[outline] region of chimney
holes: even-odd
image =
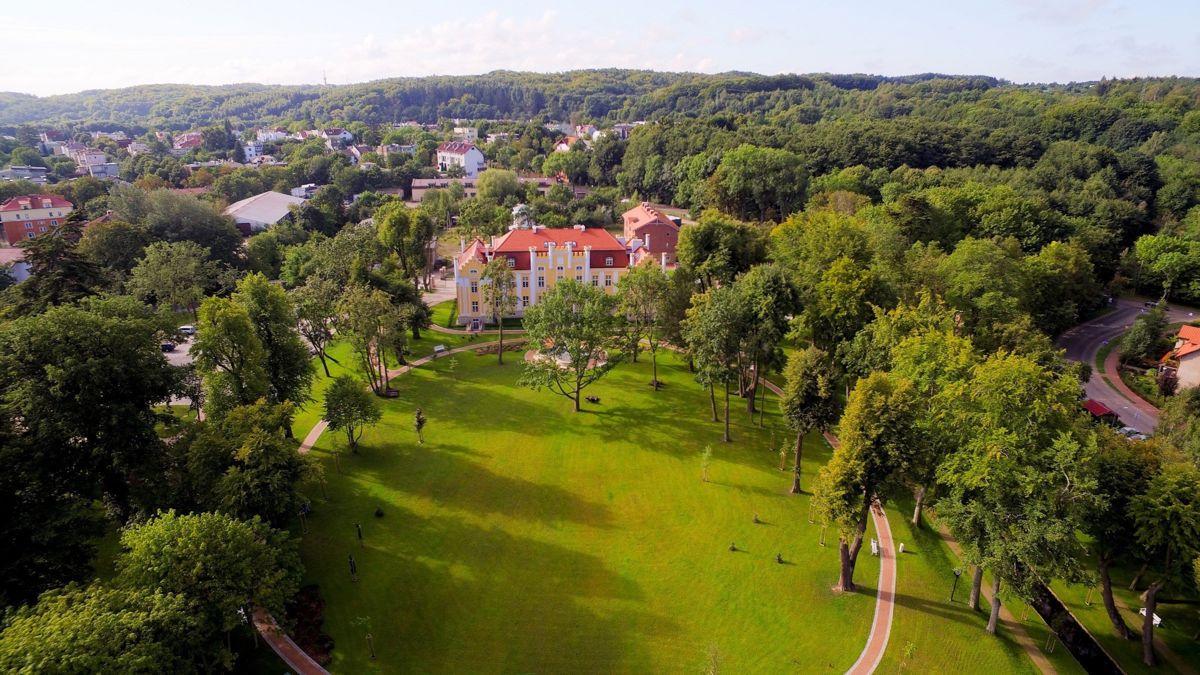
[[[465,239],[461,238],[460,239],[460,254],[464,253],[465,251]]]
[[[641,201],[641,206],[644,208],[649,208],[650,204],[648,201],[643,201],[642,203]]]
[[[578,231],[582,231],[586,230],[586,225],[582,224],[577,224],[573,226],[573,230],[574,229]]]

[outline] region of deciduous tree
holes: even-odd
[[[784,372],[786,383],[780,403],[781,410],[790,428],[795,431],[793,482],[791,490],[792,495],[801,493],[801,473],[804,436],[814,430],[824,431],[835,421],[837,413],[837,369],[830,356],[813,345],[803,350],[796,352],[789,358]]]
[[[326,391],[323,416],[332,430],[345,432],[348,446],[356,453],[358,442],[366,426],[376,424],[381,418],[382,414],[377,400],[363,387],[361,382],[349,376],[338,376]]]
[[[616,328],[615,299],[600,289],[567,278],[539,298],[539,302],[525,311],[524,323],[530,344],[536,353],[535,359],[526,363],[521,379],[522,383],[535,389],[544,387],[571,400],[577,413],[580,409],[582,391],[605,375],[620,360],[620,354],[613,349]]]

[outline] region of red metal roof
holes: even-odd
[[[1102,403],[1088,398],[1083,405],[1094,417],[1102,417],[1115,414],[1113,410],[1112,410]]]

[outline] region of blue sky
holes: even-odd
[[[301,0],[212,0],[184,3],[173,0],[123,0],[117,3],[59,0],[49,14],[45,4],[16,0],[0,4],[0,23],[11,40],[29,29],[31,58],[16,66],[11,59],[0,72],[0,90],[47,94],[160,82],[215,84],[235,82],[295,83],[350,83],[401,75],[470,74],[499,69],[551,71],[610,66],[710,72],[741,70],[760,72],[861,72],[890,75],[930,72],[986,74],[1021,82],[1067,81],[1142,75],[1200,75],[1200,0],[1099,0],[885,1],[726,1],[656,2],[616,0],[539,5],[531,2],[352,0],[337,2]]]

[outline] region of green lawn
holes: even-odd
[[[910,497],[889,505],[887,511],[894,541],[905,544],[905,553],[898,558],[896,607],[892,635],[878,673],[893,673],[902,670],[915,673],[951,672],[954,664],[971,663],[970,672],[1003,673],[1037,673],[1036,669],[1004,625],[994,637],[985,633],[988,603],[981,603],[980,611],[972,612],[966,603],[970,585],[970,572],[950,550],[940,536],[928,526],[918,530],[911,525],[912,501]],[[1040,647],[1045,645],[1049,630],[1038,615],[1021,602],[1002,593],[1002,599]],[[1060,674],[1085,672],[1061,645],[1049,657]],[[954,604],[949,601],[956,566],[965,570],[956,590]]]
[[[325,391],[334,378],[347,374],[362,379],[365,387],[367,382],[361,372],[357,357],[349,343],[344,341],[338,341],[330,344],[327,353],[334,358],[328,360],[330,375],[326,376],[319,360],[314,357],[313,362],[315,376],[311,392],[311,400],[299,407],[293,422],[293,430],[298,438],[303,439],[316,422],[321,419],[324,396]],[[418,340],[409,339],[409,359],[413,360],[431,355],[435,346],[442,345],[449,349],[476,343],[481,344],[494,340],[495,336],[472,336],[438,333],[427,330],[422,332],[422,337]],[[396,363],[389,361],[391,367],[395,367]]]
[[[879,560],[864,554],[857,572],[860,593],[837,596],[829,590],[836,577],[837,548],[819,546],[820,527],[808,522],[808,495],[788,496],[789,474],[779,471],[770,429],[780,424],[771,398],[764,430],[752,427],[737,400],[733,415],[735,444],[720,443],[720,427],[706,420],[706,394],[673,356],[663,357],[659,373],[668,386],[656,394],[648,388],[649,364],[624,365],[587,391],[603,401],[576,415],[565,398],[516,387],[519,365],[495,366],[493,356],[460,355],[458,371],[451,378],[442,359],[394,381],[401,398],[387,401],[385,422],[367,433],[360,455],[342,454],[340,474],[329,458],[342,439],[326,434],[314,452],[327,463],[330,503],[317,503],[302,544],[309,579],[320,584],[326,600],[326,629],[338,643],[332,668],[338,672],[550,672],[599,671],[676,672],[702,669],[715,647],[723,672],[844,671],[858,656],[870,627]],[[830,452],[816,436],[807,446],[806,485]],[[429,417],[426,445],[417,446],[410,419],[419,404]],[[368,617],[380,659],[370,663],[359,617]],[[715,448],[709,483],[701,482],[700,452],[707,443]],[[358,560],[360,582],[349,581],[347,554]],[[364,525],[367,547],[358,549],[353,523]]]
[[[1121,640],[1115,633],[1103,604],[1098,583],[1088,606],[1088,587],[1084,585],[1069,585],[1056,581],[1052,586],[1055,593],[1109,654],[1114,658],[1127,673],[1149,673],[1162,672],[1165,668],[1149,668],[1141,663],[1141,640],[1129,641]],[[1194,638],[1200,631],[1200,603],[1194,595],[1180,597],[1178,587],[1169,587],[1159,594],[1169,601],[1159,603],[1156,613],[1163,619],[1163,624],[1155,632],[1171,649],[1192,664],[1200,664],[1200,644]],[[1130,591],[1128,587],[1136,570],[1121,566],[1112,569],[1114,595],[1133,611],[1124,612],[1125,623],[1140,635],[1142,617],[1135,613],[1144,605],[1138,597],[1139,592]]]

